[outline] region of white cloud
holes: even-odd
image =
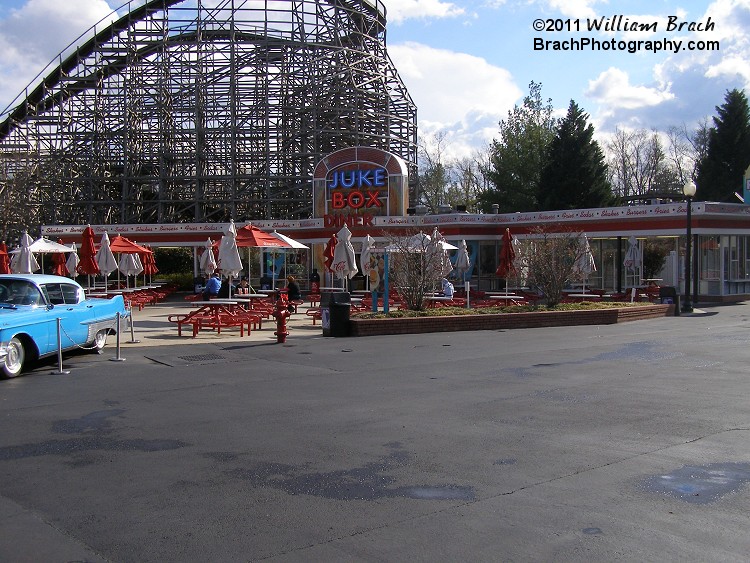
[[[445,2],[441,0],[387,0],[386,4],[386,15],[389,23],[399,23],[409,19],[418,19],[441,18],[454,17],[459,16],[465,13],[464,9],[451,2]]]
[[[420,135],[427,136],[442,130],[448,134],[448,152],[468,155],[473,147],[484,144],[497,134],[497,124],[523,95],[507,70],[492,65],[480,57],[439,49],[416,43],[407,43],[399,45],[390,46],[388,50],[418,109]]]
[[[596,12],[594,8],[595,4],[606,3],[601,0],[540,0],[541,4],[547,6],[549,10],[559,11],[562,16],[573,18],[592,18],[596,17]]]
[[[627,109],[633,109],[657,105],[667,100],[674,98],[674,94],[670,92],[668,86],[658,88],[630,85],[628,74],[620,69],[611,67],[594,79],[590,81],[585,94],[605,107],[610,106]]]
[[[8,15],[0,21],[0,75],[4,77],[0,85],[0,99],[9,102],[16,95],[61,51],[94,23],[107,16],[112,10],[105,0],[30,0],[19,9],[10,11]]]

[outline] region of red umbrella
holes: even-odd
[[[335,248],[338,243],[337,234],[334,233],[331,237],[327,243],[323,253],[324,261],[325,268],[331,272],[332,264],[333,266]]]
[[[7,251],[7,247],[4,241],[0,243],[0,274],[7,274],[11,273],[10,268],[10,259]]]
[[[52,264],[53,262],[52,274],[60,276],[66,276],[68,273],[66,265],[66,255],[60,252],[52,253]],[[63,244],[62,238],[57,240],[58,244]]]
[[[495,275],[506,279],[506,290],[507,288],[507,279],[512,275],[516,275],[516,269],[514,264],[515,258],[515,253],[512,242],[512,236],[508,227],[506,228],[502,238],[502,244],[499,259],[499,264]]]
[[[151,276],[155,274],[159,271],[156,265],[153,252],[149,247],[145,247],[148,252],[141,254],[141,258],[143,267],[144,268],[143,272],[144,276],[147,275]]]
[[[100,273],[100,270],[95,257],[96,252],[94,240],[95,236],[93,229],[88,225],[82,234],[82,245],[79,252],[80,256],[80,261],[76,268],[77,273],[85,275],[96,275]]]
[[[110,242],[110,248],[113,253],[142,254],[150,253],[150,250],[120,235],[116,235]]]
[[[291,245],[269,233],[251,225],[247,225],[237,230],[236,241],[238,247],[259,247],[282,248],[291,248]]]

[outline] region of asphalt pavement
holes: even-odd
[[[102,354],[78,353],[65,355],[66,376],[57,374],[54,360],[40,363],[22,377],[0,382],[0,561],[229,562],[244,561],[746,561],[750,552],[747,508],[750,503],[750,413],[748,365],[750,307],[745,304],[700,307],[694,314],[613,325],[347,338],[328,338],[302,314],[295,315],[286,344],[277,344],[272,323],[246,337],[211,334],[180,337],[160,316],[185,303],[171,303],[134,314],[135,344],[123,333],[120,362],[111,345]]]

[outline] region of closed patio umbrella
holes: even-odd
[[[146,276],[148,276],[149,284],[152,280],[152,276],[158,273],[159,271],[155,261],[155,256],[153,250],[149,247],[144,247],[149,251],[139,255],[142,261],[144,278],[144,284]]]
[[[53,265],[52,274],[60,276],[66,276],[68,272],[66,264],[66,257],[64,253],[60,252],[52,253],[52,261]],[[58,244],[62,244],[62,240],[58,240]]]
[[[77,267],[80,261],[75,243],[71,243],[70,250],[67,258],[65,263],[66,269],[69,275],[74,278],[77,271]]]
[[[87,285],[90,289],[91,283],[91,276],[99,274],[100,272],[95,255],[96,254],[94,241],[95,233],[89,224],[84,230],[82,234],[82,244],[80,250],[80,259],[75,269],[77,273],[87,276]]]
[[[106,231],[102,236],[100,247],[95,256],[97,265],[98,265],[100,273],[106,278],[113,272],[117,270],[117,262],[110,247],[110,240]]]
[[[30,248],[33,240],[25,230],[20,238],[20,245],[18,249],[12,252],[14,255],[11,261],[11,270],[15,273],[19,273],[30,274],[40,269],[39,265],[35,258],[33,253]]]
[[[631,271],[634,272],[641,266],[641,253],[636,236],[631,236],[628,240],[629,245],[623,263],[626,268]]]
[[[596,271],[596,265],[587,236],[583,233],[579,242],[578,256],[574,264],[573,272],[583,277],[583,293],[586,292],[587,279],[591,273]]]
[[[499,277],[505,278],[506,284],[506,295],[508,292],[508,278],[516,274],[515,259],[515,252],[511,234],[509,228],[506,228],[501,241],[501,247],[498,267],[495,274]]]
[[[459,245],[454,265],[454,271],[461,280],[465,281],[466,273],[471,269],[471,264],[466,241],[462,239]]]
[[[456,247],[447,243],[442,235],[436,227],[433,231],[427,250],[428,263],[430,264],[434,272],[435,278],[443,278],[449,275],[453,268],[447,252],[449,245],[452,249],[456,249]]]
[[[201,271],[210,276],[217,269],[217,264],[213,249],[213,243],[209,237],[206,243],[203,252],[200,257],[199,264]]]
[[[351,240],[352,233],[345,224],[337,234],[337,243],[334,249],[333,261],[331,266],[331,270],[339,279],[346,280],[353,278],[358,272],[356,261],[356,255]]]
[[[238,276],[243,268],[237,245],[236,236],[237,231],[233,220],[227,229],[220,242],[218,254],[218,269],[229,278],[229,297],[231,297],[231,286],[232,278]]]
[[[11,272],[10,267],[10,257],[8,253],[6,244],[4,241],[0,243],[0,274],[8,274]]]
[[[327,242],[323,254],[324,262],[324,266],[327,271],[332,272],[332,268],[334,259],[335,248],[338,242],[335,232]]]
[[[376,241],[368,234],[365,238],[360,258],[360,264],[362,273],[367,280],[368,288],[370,284],[370,278],[372,266],[371,261],[373,249]]]

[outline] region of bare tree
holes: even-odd
[[[447,165],[444,161],[444,155],[446,140],[446,133],[439,132],[426,139],[421,137],[418,142],[419,174],[419,192],[417,204],[424,204],[428,209],[430,213],[438,213],[438,207],[446,201],[446,194],[449,181],[449,174]]]
[[[565,231],[563,226],[539,227],[532,229],[532,239],[527,242],[523,251],[525,261],[528,267],[528,281],[532,286],[536,286],[545,296],[547,306],[552,307],[558,304],[562,300],[564,288],[569,281],[576,278],[575,269],[575,262],[581,258],[585,249],[581,232]]]
[[[610,181],[617,196],[624,198],[646,194],[665,182],[670,175],[661,141],[657,132],[641,129],[629,132],[617,128],[615,134],[606,147],[609,154],[608,163],[610,174]]]
[[[478,212],[478,194],[488,187],[489,181],[481,168],[482,156],[478,150],[473,156],[454,160],[449,166],[450,182],[447,192],[447,203],[453,206],[464,205],[469,212]]]
[[[389,279],[406,305],[408,309],[418,311],[424,309],[426,295],[440,285],[440,280],[445,274],[443,270],[443,258],[432,249],[429,237],[424,238],[422,232],[416,229],[409,229],[398,235],[383,232],[382,236],[387,240],[389,259]]]

